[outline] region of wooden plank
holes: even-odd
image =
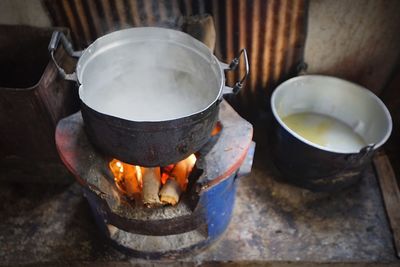
[[[385,152],[388,156],[391,162],[396,175],[397,183],[400,184],[400,90],[398,90],[400,87],[400,64],[396,71],[393,75],[391,80],[380,96],[389,110],[392,117],[393,123],[393,127],[392,131],[391,136],[385,146]]]
[[[395,249],[396,249],[397,257],[400,257],[400,214],[399,210],[400,206],[400,191],[396,181],[396,177],[389,160],[385,153],[381,152],[376,155],[373,160],[379,183],[384,201],[385,206],[388,217],[393,234]]]

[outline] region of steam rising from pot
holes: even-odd
[[[175,40],[171,38],[164,40],[139,41],[131,40],[130,42],[114,44],[104,48],[106,51],[96,54],[95,47],[88,49],[93,49],[93,58],[84,66],[85,75],[82,83],[84,87],[81,91],[81,98],[92,108],[102,113],[134,121],[148,121],[169,120],[187,116],[205,109],[219,94],[219,83],[212,72],[212,59],[203,58],[187,47],[179,44],[179,40]]]

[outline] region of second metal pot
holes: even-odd
[[[271,146],[275,164],[283,176],[295,184],[317,191],[327,191],[336,190],[347,186],[357,181],[366,165],[369,164],[374,151],[383,145],[389,137],[392,129],[392,122],[390,114],[381,100],[370,91],[358,85],[338,78],[318,75],[304,75],[287,80],[276,88],[271,98],[271,106],[275,121],[275,126],[271,138]],[[284,118],[292,114],[299,114],[309,112],[331,117],[347,125],[364,140],[365,146],[359,149],[331,148],[319,145],[308,140],[285,124]]]
[[[217,120],[219,104],[224,93],[238,93],[247,76],[249,69],[245,48],[230,64],[221,63],[203,43],[182,32],[163,28],[143,27],[117,31],[99,38],[81,53],[72,51],[71,46],[62,34],[55,33],[49,47],[52,54],[60,39],[70,55],[80,57],[74,74],[67,74],[59,66],[59,71],[66,79],[75,80],[80,84],[79,92],[85,128],[91,142],[105,154],[125,162],[149,167],[154,166],[165,166],[179,161],[200,149],[206,143]],[[237,82],[233,88],[225,86],[224,70],[235,70],[242,55],[245,60],[246,72],[241,80]]]

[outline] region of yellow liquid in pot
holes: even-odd
[[[292,130],[304,138],[313,143],[336,151],[345,152],[357,152],[367,144],[360,135],[353,131],[353,129],[344,123],[334,118],[327,116],[314,113],[304,112],[306,113],[299,113],[290,115],[283,118],[283,122]]]

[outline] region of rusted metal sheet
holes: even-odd
[[[74,41],[81,49],[88,45],[96,38],[114,30],[134,26],[160,26],[181,29],[183,16],[187,16],[208,13],[214,17],[217,36],[216,53],[222,60],[228,61],[234,58],[242,47],[247,47],[249,54],[251,67],[250,76],[246,86],[239,96],[230,98],[231,103],[244,108],[242,114],[251,115],[257,114],[259,109],[264,109],[269,95],[274,87],[280,82],[296,74],[298,64],[302,62],[306,28],[306,12],[308,4],[308,0],[197,0],[193,1],[189,0],[148,0],[61,0],[57,1],[45,0],[45,4],[55,25],[70,27]],[[238,70],[236,73],[228,74],[228,83],[233,84],[240,74]],[[244,66],[240,66],[240,71],[243,71]]]
[[[306,13],[308,1],[304,0],[297,1],[285,0],[249,0],[245,1],[235,0],[210,0],[211,9],[205,10],[214,16],[217,35],[217,45],[216,52],[223,60],[228,61],[234,57],[240,48],[244,47],[248,49],[250,60],[250,76],[246,86],[237,99],[232,98],[233,102],[244,108],[242,114],[252,117],[256,115],[260,109],[264,110],[269,96],[275,86],[282,81],[296,74],[298,64],[302,62],[302,58],[305,39],[306,25]],[[228,77],[228,82],[232,83],[239,78],[240,73],[238,72]],[[243,64],[239,72],[243,72]]]
[[[179,28],[180,22],[182,15],[181,8],[190,13],[188,10],[192,8],[189,4],[182,1],[174,0],[155,0],[151,1],[143,0],[60,0],[56,1],[50,0],[44,0],[44,4],[49,13],[54,25],[61,25],[69,27],[71,30],[73,41],[80,48],[84,48],[100,36],[116,30],[130,27],[145,26],[160,26],[172,28]]]

